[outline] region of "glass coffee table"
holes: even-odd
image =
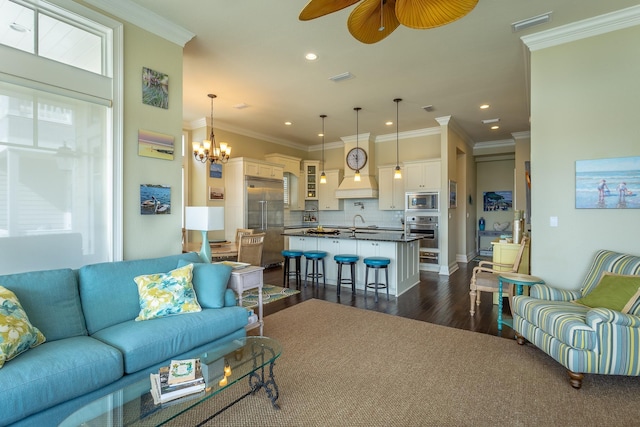
[[[260,390],[264,389],[274,408],[279,409],[277,401],[279,394],[273,371],[276,359],[281,355],[282,347],[276,340],[266,337],[248,336],[218,346],[199,356],[202,365],[208,365],[210,374],[203,368],[203,375],[207,381],[205,391],[190,395],[162,404],[155,404],[150,392],[151,385],[148,377],[89,403],[72,414],[61,423],[59,427],[82,426],[111,426],[162,425],[239,383],[247,382],[248,390],[242,395],[215,412],[204,421],[210,420],[244,398]],[[232,368],[225,385],[219,381],[224,377],[223,369],[226,363]]]

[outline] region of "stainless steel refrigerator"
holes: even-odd
[[[256,233],[265,233],[262,261],[264,267],[284,262],[281,252],[284,248],[284,189],[282,180],[265,179],[250,177],[245,178],[246,198],[247,196],[245,224]]]

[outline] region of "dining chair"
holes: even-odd
[[[498,292],[498,277],[499,273],[508,272],[518,272],[520,265],[528,240],[528,236],[523,236],[518,251],[514,260],[513,264],[507,264],[495,263],[491,261],[480,261],[479,265],[474,267],[472,277],[470,283],[470,314],[474,315],[476,306],[480,306],[480,300],[481,292]],[[509,285],[507,289],[510,305],[513,294],[513,286]]]
[[[253,234],[254,230],[252,229],[241,228],[237,228],[236,231],[236,237],[235,241],[236,245],[238,245],[241,237],[245,235]]]
[[[241,236],[238,245],[238,254],[237,261],[250,264],[250,265],[261,266],[262,254],[264,243],[265,233],[261,233],[257,234],[250,234]]]

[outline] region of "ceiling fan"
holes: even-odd
[[[464,16],[474,9],[479,0],[364,0],[351,12],[347,23],[349,31],[353,37],[363,43],[372,44],[382,40],[390,34],[401,24],[414,29],[428,29],[448,24]],[[300,13],[299,19],[305,21],[314,19],[343,9],[362,0],[311,0]]]

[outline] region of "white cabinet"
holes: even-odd
[[[320,161],[303,161],[303,169],[305,181],[305,200],[318,200],[318,196],[317,185],[318,187],[320,173],[319,169]]]
[[[288,174],[289,198],[289,209],[292,211],[303,211],[305,208],[305,197],[304,178],[302,175],[301,171],[298,171],[299,177],[292,174]]]
[[[405,208],[404,203],[404,196],[405,192],[404,185],[404,177],[399,179],[394,179],[395,165],[383,166],[379,167],[378,172],[379,197],[378,202],[379,210],[402,210]]]
[[[325,276],[327,282],[332,284],[337,283],[337,265],[333,258],[335,255],[342,254],[356,254],[357,250],[357,245],[356,240],[352,240],[333,238],[317,238],[318,242],[318,250],[327,252],[328,254],[325,260],[326,271]],[[345,273],[348,275],[342,277],[348,277],[349,273]]]
[[[310,237],[290,236],[289,239],[289,248],[292,249],[304,251],[317,250],[318,244],[318,239],[314,237]]]
[[[282,165],[284,173],[289,173],[297,177],[301,176],[300,175],[300,165],[301,159],[295,157],[279,154],[274,153],[265,155],[265,159],[270,162]]]
[[[413,162],[404,162],[404,175],[405,191],[440,190],[441,180],[440,176],[441,170],[440,159],[436,159],[434,160],[425,160]]]
[[[341,183],[343,176],[342,170],[327,170],[325,173],[327,182],[324,184],[318,184],[318,209],[327,211],[330,210],[343,210],[343,199],[336,199],[335,193]]]
[[[362,262],[358,263],[356,270],[358,288],[364,288],[365,282],[366,267],[363,260],[368,257],[385,257],[391,260],[388,270],[391,285],[389,289],[391,295],[396,295],[396,281],[398,257],[397,254],[397,244],[392,242],[357,240],[357,250]],[[369,283],[373,283],[375,270],[370,268]],[[381,269],[379,273],[379,280],[384,283],[384,279],[380,274],[384,275],[384,270]]]
[[[259,177],[263,178],[282,179],[283,177],[283,166],[276,164],[271,164],[264,162],[244,161],[244,171],[245,175]]]

